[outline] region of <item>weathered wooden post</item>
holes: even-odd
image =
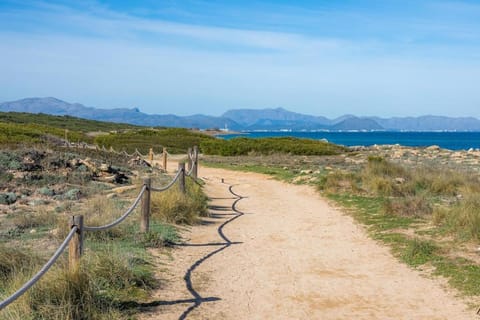
[[[187,151],[187,168],[188,172],[190,172],[192,168],[192,149],[190,146]]]
[[[144,193],[142,198],[141,209],[141,211],[140,232],[144,233],[149,231],[149,221],[150,211],[151,181],[151,177],[144,179],[144,184],[146,187],[146,189]]]
[[[196,179],[197,179],[198,175],[198,146],[194,146],[193,151],[194,153],[193,158],[193,178]]]
[[[153,159],[154,157],[153,148],[150,148],[149,151],[149,156],[148,154],[150,164],[153,165]]]
[[[69,222],[69,230],[76,226],[77,229],[71,240],[69,244],[69,271],[72,273],[77,273],[79,269],[80,263],[80,259],[82,254],[83,248],[83,218],[82,214],[77,216],[73,216]]]
[[[166,147],[163,147],[162,157],[163,163],[163,168],[166,172],[167,170],[167,151]]]
[[[184,194],[186,193],[185,176],[185,163],[178,163],[178,170],[182,172],[179,177],[179,188],[181,193]]]

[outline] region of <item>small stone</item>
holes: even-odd
[[[99,168],[100,171],[105,172],[110,172],[111,169],[109,165],[104,163],[102,163]]]
[[[45,201],[41,199],[36,199],[29,201],[27,204],[30,206],[38,206],[47,204],[48,202]]]
[[[303,174],[312,174],[313,172],[313,170],[301,170],[300,173]]]
[[[37,232],[36,229],[32,229],[28,232],[31,234],[35,234]]]

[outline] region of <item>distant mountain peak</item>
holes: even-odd
[[[472,117],[464,117],[454,118],[442,116],[398,117],[389,118],[369,117],[359,117],[352,115],[345,115],[332,120],[324,117],[308,115],[290,111],[282,107],[259,109],[239,109],[229,110],[219,117],[208,116],[200,114],[182,117],[174,115],[154,115],[142,113],[138,107],[129,108],[103,109],[87,107],[79,103],[69,103],[54,97],[28,98],[15,101],[0,103],[0,111],[7,112],[11,111],[16,112],[41,113],[56,115],[66,115],[95,120],[150,126],[180,127],[205,129],[210,128],[222,128],[226,126],[231,130],[317,130],[321,129],[332,130],[385,130],[396,131],[400,130],[421,131],[453,130],[460,131],[480,131],[480,120]]]

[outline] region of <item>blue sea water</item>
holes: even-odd
[[[293,137],[313,139],[325,139],[333,143],[348,146],[356,146],[387,145],[397,144],[416,147],[437,145],[444,149],[457,150],[467,150],[471,148],[475,149],[480,148],[480,132],[403,132],[376,131],[372,132],[247,132],[239,134],[230,134],[218,136],[225,139],[231,139],[239,136],[252,138],[275,137]]]

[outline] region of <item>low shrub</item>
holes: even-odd
[[[425,196],[421,195],[417,195],[413,196],[409,196],[393,198],[388,198],[384,203],[384,209],[385,213],[390,214],[402,216],[413,217],[424,217],[432,214],[433,210],[428,200]]]
[[[328,193],[337,193],[339,192],[344,193],[346,192],[355,194],[361,192],[360,186],[360,180],[357,174],[351,173],[347,173],[336,171],[321,177],[318,183],[318,188]]]
[[[301,155],[337,155],[347,150],[343,147],[319,140],[292,138],[293,137],[270,138],[245,138],[241,137],[228,140],[218,139],[202,141],[201,146],[202,152],[209,155],[233,156],[250,155],[254,154],[263,155],[268,155],[278,153],[282,154]]]
[[[434,215],[434,221],[438,224],[446,226],[450,230],[459,234],[463,238],[480,240],[480,198],[475,194],[470,194],[451,207],[444,207],[436,208]]]
[[[189,179],[186,179],[187,187],[186,194],[182,194],[177,186],[175,186],[164,192],[154,192],[152,195],[152,217],[161,221],[171,223],[192,225],[197,221],[199,216],[204,216],[208,213],[207,206],[207,199],[200,187]]]
[[[32,253],[25,250],[14,247],[8,246],[4,244],[0,243],[0,280],[4,281],[8,279],[14,275],[21,273],[31,268],[39,262],[39,258],[32,254]]]
[[[407,246],[402,256],[402,260],[403,260],[408,264],[414,266],[418,266],[424,264],[432,259],[432,257],[438,250],[437,246],[436,246],[430,241],[420,240],[416,238],[409,241]]]

